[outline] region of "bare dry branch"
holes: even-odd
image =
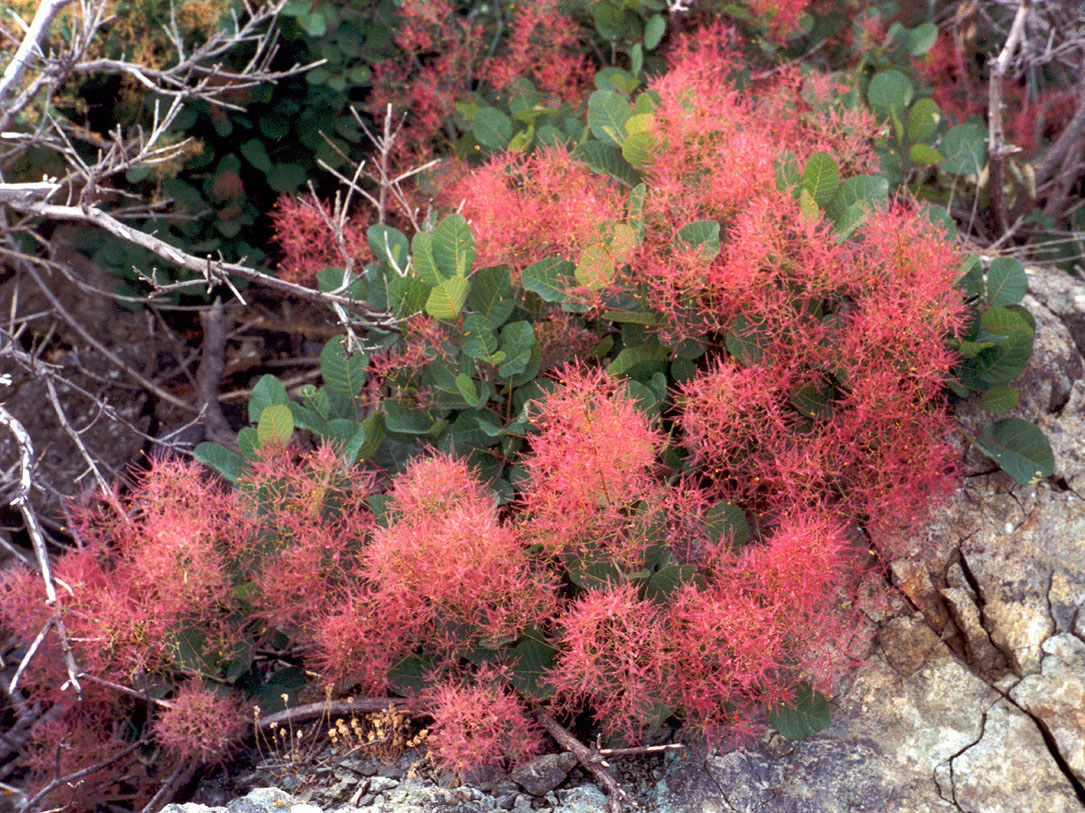
[[[607,762],[598,751],[580,742],[559,723],[544,708],[536,707],[535,716],[539,723],[561,746],[575,755],[580,764],[594,776],[607,790],[609,795],[608,804],[608,813],[621,813],[623,802],[629,799],[628,795],[611,773]]]
[[[4,426],[14,435],[20,454],[20,475],[15,495],[9,503],[21,513],[36,556],[38,568],[43,580],[48,604],[52,611],[51,625],[56,629],[60,642],[71,685],[77,695],[81,696],[81,686],[78,679],[79,669],[75,661],[61,613],[48,554],[39,522],[29,499],[33,467],[33,446],[31,438],[21,423],[0,404],[0,425]]]
[[[1002,86],[1010,61],[1021,44],[1025,27],[1025,21],[1032,4],[1032,0],[1020,0],[1016,14],[1006,41],[998,56],[991,63],[989,84],[988,115],[989,190],[994,224],[999,235],[1004,234],[1008,227],[1004,193],[1005,159],[1014,151],[1007,148],[1004,138],[1002,112]]]
[[[342,294],[326,293],[305,286],[279,279],[240,263],[229,263],[208,257],[200,258],[185,252],[153,235],[142,232],[118,220],[102,209],[92,206],[81,207],[34,202],[24,203],[11,203],[12,207],[49,220],[90,223],[96,225],[113,235],[146,249],[164,260],[204,276],[204,281],[197,280],[172,286],[173,289],[217,283],[225,284],[229,276],[233,275],[298,298],[327,305],[338,305],[353,313],[361,314],[368,326],[389,330],[396,330],[400,321],[387,313],[372,310],[364,303]]]

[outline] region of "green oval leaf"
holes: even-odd
[[[906,129],[906,135],[909,142],[914,143],[926,141],[933,137],[941,120],[941,111],[937,103],[927,96],[916,101],[909,111]]]
[[[396,229],[382,225],[374,225],[367,229],[367,236],[370,248],[375,256],[383,263],[397,274],[401,276],[406,273],[409,253],[409,246],[406,236]]]
[[[554,688],[546,683],[546,674],[552,667],[557,655],[557,649],[549,643],[541,631],[533,627],[528,627],[523,631],[519,642],[513,651],[513,665],[508,674],[509,682],[521,693],[539,700],[546,700],[554,694]]]
[[[613,376],[620,376],[638,365],[650,362],[661,362],[665,360],[667,353],[666,348],[655,341],[624,348],[607,367],[607,374]]]
[[[321,353],[320,360],[322,376],[330,391],[346,397],[354,397],[360,392],[365,381],[365,370],[368,363],[368,356],[359,348],[355,348],[354,354],[346,355],[346,337],[335,337],[326,343]]]
[[[834,160],[827,152],[819,151],[811,155],[804,168],[801,180],[801,189],[806,190],[819,207],[824,207],[833,199],[840,182],[839,168]]]
[[[1020,418],[1007,418],[984,428],[976,439],[976,443],[981,452],[994,461],[1019,484],[1031,484],[1053,473],[1055,463],[1052,449],[1046,437],[1040,429],[1031,423]]]
[[[451,319],[457,317],[466,301],[470,288],[470,284],[468,280],[460,275],[446,280],[432,289],[426,302],[425,309],[426,313],[438,319]]]
[[[261,414],[256,430],[259,443],[262,448],[270,445],[281,446],[289,442],[295,427],[292,413],[288,404],[275,404],[265,408]]]
[[[769,723],[787,739],[800,740],[806,738],[830,725],[831,717],[827,699],[820,692],[814,691],[809,683],[803,682],[797,688],[792,702],[769,710],[767,715]]]
[[[250,422],[255,423],[259,420],[264,409],[273,404],[289,404],[289,397],[283,384],[273,375],[267,374],[262,376],[253,388],[248,405],[248,414]]]
[[[729,501],[721,501],[715,503],[705,512],[704,519],[706,530],[712,542],[718,542],[722,539],[727,539],[732,549],[736,551],[747,543],[749,536],[748,522],[745,513],[735,504]]]
[[[502,150],[507,146],[512,135],[513,127],[511,119],[503,112],[493,107],[482,107],[475,114],[472,129],[476,139],[480,144],[492,150]]]
[[[238,431],[238,445],[242,455],[247,460],[255,460],[257,456],[257,452],[260,444],[255,427],[247,426]]]
[[[446,277],[465,277],[471,269],[475,258],[475,242],[470,227],[461,214],[451,214],[443,219],[433,231],[432,252],[438,270]]]
[[[932,22],[924,22],[908,32],[907,45],[910,55],[914,57],[918,57],[928,52],[933,46],[936,41],[938,34],[938,28]]]
[[[906,75],[896,69],[890,69],[879,73],[873,77],[868,88],[868,100],[875,113],[881,117],[888,117],[893,114],[897,119],[902,119],[904,112],[913,96],[913,85]]]
[[[431,290],[430,286],[420,279],[413,277],[403,277],[395,276],[388,283],[388,291],[389,303],[397,316],[408,316],[422,311],[428,299]]]
[[[655,136],[650,132],[642,131],[629,134],[622,145],[621,151],[624,158],[634,167],[639,169],[648,166],[652,161],[658,149],[658,142]]]
[[[608,248],[603,243],[596,243],[591,245],[581,253],[578,264],[574,269],[574,276],[579,283],[591,289],[596,290],[603,287],[613,279],[615,268],[614,260]]]
[[[421,435],[426,434],[435,422],[434,416],[425,411],[407,406],[396,400],[385,400],[381,402],[384,410],[384,424],[388,431],[396,433],[412,435]]]
[[[267,177],[268,182],[272,189],[278,192],[287,194],[296,192],[307,179],[307,172],[301,165],[294,163],[282,163],[274,165]]]
[[[353,462],[367,460],[376,453],[385,437],[383,418],[380,414],[374,414],[360,423],[361,439],[358,443],[358,432],[342,452]],[[353,450],[353,458],[349,457]]]
[[[601,141],[587,141],[578,145],[573,152],[573,157],[584,162],[595,172],[606,175],[624,184],[634,186],[640,183],[641,175],[623,156],[621,150],[615,145]]]
[[[945,157],[940,167],[943,171],[957,175],[978,174],[985,164],[987,131],[982,125],[975,123],[966,123],[953,128],[944,135],[939,143],[940,151]]]
[[[1010,257],[1000,257],[992,260],[989,267],[987,278],[987,299],[991,306],[1005,307],[1011,305],[1015,305],[1021,301],[1027,292],[1028,284],[1027,276],[1022,265],[1017,259]]]
[[[981,401],[983,408],[992,414],[997,415],[1003,414],[1012,410],[1018,405],[1019,395],[1017,390],[1011,386],[1004,384],[992,387],[983,394]]]
[[[643,44],[645,50],[650,51],[654,50],[659,44],[666,31],[666,21],[662,14],[655,14],[650,17],[645,25]]]
[[[413,267],[419,278],[431,286],[436,286],[451,275],[442,273],[438,268],[433,253],[433,234],[426,232],[417,232],[411,240],[411,256]]]
[[[471,377],[463,373],[455,375],[455,383],[458,390],[463,399],[472,407],[480,407],[481,401],[475,383]]]
[[[626,136],[625,123],[633,114],[632,107],[627,99],[618,93],[610,90],[597,90],[589,96],[587,121],[593,135],[601,141],[621,147]]]
[[[697,248],[699,256],[706,261],[712,261],[720,252],[720,223],[715,220],[698,220],[680,228],[677,235],[679,243],[690,248]]]
[[[525,268],[521,276],[521,283],[525,290],[534,292],[547,302],[562,302],[566,297],[566,291],[572,283],[572,274],[575,268],[573,263],[558,257],[549,257],[538,261]]]
[[[264,145],[259,139],[250,139],[240,147],[241,154],[257,169],[261,172],[267,174],[272,171],[272,163]]]
[[[509,318],[515,306],[511,288],[510,271],[508,265],[498,265],[477,270],[470,277],[471,288],[468,297],[468,305],[478,314],[485,317],[491,328],[497,329]]]
[[[486,358],[498,351],[498,341],[490,324],[483,315],[476,313],[469,313],[464,320],[462,344],[461,345],[463,353],[472,358]]]
[[[212,442],[203,442],[196,446],[193,453],[197,460],[215,470],[224,478],[232,483],[236,483],[239,477],[248,470],[248,465],[244,458],[231,450]]]
[[[939,151],[927,144],[921,143],[913,144],[909,151],[909,160],[918,165],[932,165],[940,163],[944,158]]]

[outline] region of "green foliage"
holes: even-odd
[[[1016,407],[1019,393],[1009,384],[1023,373],[1031,355],[1036,321],[1020,303],[1027,290],[1027,277],[1020,262],[1012,258],[997,258],[990,261],[986,274],[980,260],[969,256],[957,284],[971,300],[973,319],[962,339],[952,343],[963,360],[955,369],[956,379],[950,385],[957,395],[965,397],[971,392],[982,393],[981,405],[993,415],[1001,415]],[[1018,481],[1026,483],[1051,474],[1054,464],[1051,448],[1040,429],[1019,418],[1010,418],[985,427],[974,441],[976,447]]]
[[[781,705],[769,710],[768,717],[770,724],[788,739],[795,740],[805,739],[830,725],[830,712],[826,697],[815,690],[807,683],[801,683],[791,703]]]
[[[1050,444],[1040,429],[1021,418],[1006,418],[984,428],[976,439],[976,446],[1019,483],[1028,485],[1052,474],[1054,469],[1054,458]]]

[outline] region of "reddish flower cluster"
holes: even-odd
[[[155,738],[170,755],[182,760],[211,764],[222,762],[230,755],[249,728],[249,717],[246,709],[234,698],[213,692],[194,682],[183,685],[170,702],[170,707],[160,713],[153,726]]]
[[[283,253],[278,276],[292,282],[311,284],[320,270],[328,266],[344,267],[347,257],[360,264],[372,258],[366,234],[366,223],[357,217],[350,218],[344,226],[344,245],[338,245],[330,227],[332,212],[327,203],[314,199],[306,199],[283,195],[278,200],[270,215],[272,219],[275,239]]]
[[[425,699],[435,720],[427,744],[439,770],[452,772],[462,777],[466,772],[484,766],[506,767],[523,762],[543,749],[542,732],[527,712],[523,704],[501,681],[499,676],[486,670],[481,670],[474,683],[464,683],[454,680],[439,684],[427,692]]]
[[[514,282],[524,267],[551,254],[575,259],[584,246],[600,238],[602,223],[623,217],[624,196],[620,190],[604,182],[582,162],[574,159],[566,148],[539,149],[526,157],[503,153],[452,185],[442,197],[454,206],[463,201],[462,214],[470,221],[477,245],[477,263],[481,266],[507,263],[512,267]],[[531,217],[510,217],[509,212],[531,212]]]
[[[512,7],[506,40],[491,59],[491,44],[479,19],[460,14],[450,0],[404,0],[397,10],[400,25],[395,40],[399,53],[373,69],[373,89],[366,106],[374,116],[382,120],[387,104],[409,116],[395,144],[394,164],[403,168],[429,158],[436,147],[442,146],[444,126],[457,103],[468,99],[479,83],[487,83],[497,90],[505,90],[515,76],[534,81],[540,92],[563,99],[576,100],[590,77],[584,57],[578,54],[580,38],[576,22],[561,12],[553,0],[517,3]]]
[[[572,708],[589,707],[604,731],[636,740],[652,720],[678,713],[686,722],[704,727],[714,736],[748,730],[757,707],[788,701],[798,674],[825,688],[846,660],[852,626],[834,602],[847,565],[846,542],[841,530],[822,515],[807,514],[784,520],[766,544],[754,546],[735,556],[725,544],[716,548],[705,585],[690,581],[679,587],[667,606],[640,599],[635,584],[612,585],[584,593],[560,618],[562,633],[558,661],[548,678],[557,690],[557,702]]]
[[[390,667],[420,648],[447,665],[476,647],[495,646],[515,640],[524,626],[543,620],[553,614],[554,588],[553,578],[525,557],[526,544],[516,531],[498,518],[496,503],[461,461],[444,455],[416,460],[394,483],[390,491],[393,518],[386,528],[378,528],[363,554],[357,582],[346,611],[334,613],[318,632],[316,658],[323,671],[342,679],[358,679],[375,688],[385,687]]]
[[[374,522],[367,500],[375,482],[373,474],[345,470],[333,447],[325,445],[307,455],[299,455],[291,449],[273,449],[265,453],[238,485],[254,497],[247,514],[238,518],[233,527],[252,526],[239,559],[253,587],[251,612],[277,629],[293,633],[309,631],[348,596],[347,586],[356,577],[361,551],[371,538]]]
[[[728,34],[712,27],[674,46],[670,71],[650,85],[659,102],[647,126],[659,147],[645,165],[644,242],[634,252],[627,271],[601,290],[573,292],[596,304],[607,291],[634,291],[658,319],[657,332],[667,344],[690,338],[718,343],[729,329],[755,348],[757,358],[707,360],[681,390],[679,422],[688,446],[719,494],[754,509],[782,513],[832,494],[845,517],[892,516],[905,522],[949,484],[951,451],[941,438],[948,428],[939,390],[954,358],[944,349],[944,338],[960,329],[965,311],[952,284],[959,261],[939,232],[902,204],[870,215],[860,238],[840,243],[827,220],[804,216],[790,190],[779,190],[773,164],[785,151],[794,154],[800,168],[817,149],[837,156],[845,177],[870,170],[874,160],[868,144],[876,125],[866,114],[838,112],[832,82],[807,81],[792,71],[778,73],[752,100],[729,85]],[[480,257],[520,267],[554,253],[573,261],[626,218],[623,195],[613,181],[587,170],[560,148],[517,159],[506,155],[463,177],[454,194],[474,227]],[[700,219],[720,224],[721,251],[707,260],[697,248],[684,248],[679,230]],[[580,515],[530,506],[542,516]],[[508,211],[529,211],[532,218],[508,218]]]
[[[636,532],[638,517],[632,510],[639,500],[654,500],[661,493],[653,470],[663,437],[649,425],[649,420],[620,389],[620,383],[598,371],[572,365],[558,372],[559,387],[541,402],[541,415],[534,421],[541,433],[532,438],[531,453],[522,461],[529,477],[523,500],[525,534],[554,556],[602,556],[636,570],[643,553],[643,543]]]
[[[495,89],[504,90],[514,78],[521,77],[531,79],[542,93],[570,102],[577,102],[591,78],[588,60],[580,51],[582,44],[578,26],[571,18],[562,13],[556,0],[537,0],[520,3],[511,14],[508,23],[509,33],[503,51],[492,59],[485,70],[485,78]]]

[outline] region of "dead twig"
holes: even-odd
[[[629,800],[628,795],[611,773],[608,764],[599,751],[580,742],[546,711],[540,707],[536,707],[535,716],[542,727],[564,748],[574,754],[581,765],[593,775],[608,791],[608,813],[622,813],[622,803]]]
[[[151,799],[142,809],[141,813],[157,813],[164,805],[168,804],[182,787],[187,784],[200,766],[194,762],[186,761],[177,765],[167,779]]]
[[[1020,0],[1008,37],[998,56],[991,62],[988,101],[988,127],[989,187],[992,213],[998,236],[1004,234],[1008,227],[1004,192],[1005,170],[1005,159],[1017,149],[1007,147],[1004,138],[1002,111],[1002,92],[1003,82],[1010,62],[1022,41],[1025,22],[1033,0]]]
[[[219,388],[225,365],[225,352],[227,329],[225,310],[220,298],[216,298],[210,309],[199,312],[204,335],[201,358],[196,374],[197,389],[205,418],[205,435],[210,439],[223,444],[233,445],[234,436],[219,404]]]
[[[51,625],[56,629],[69,678],[69,682],[78,697],[82,697],[82,689],[78,679],[79,669],[76,663],[64,623],[41,527],[29,498],[32,479],[33,461],[33,444],[23,425],[0,404],[0,424],[5,426],[14,436],[20,453],[20,475],[15,495],[9,502],[12,506],[20,511],[36,557],[39,571],[44,583],[48,605],[52,611]]]
[[[257,731],[264,731],[276,727],[304,722],[332,715],[351,714],[375,714],[388,710],[390,706],[407,714],[420,715],[426,712],[416,701],[398,698],[380,698],[368,697],[334,701],[325,701],[289,708],[283,711],[256,718],[254,726]]]
[[[24,802],[19,809],[20,813],[30,813],[38,801],[42,799],[55,790],[106,768],[127,756],[145,744],[145,740],[139,739],[117,753],[104,760],[87,767],[64,776],[56,776],[53,780]]]

